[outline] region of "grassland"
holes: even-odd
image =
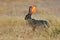
[[[51,6],[52,8],[49,7],[48,5],[48,8],[45,8],[42,6],[44,3],[42,4],[41,2],[46,2],[47,0],[45,1],[36,0],[36,1],[33,0],[33,1],[32,0],[31,1],[30,0],[25,0],[24,2],[23,0],[6,0],[4,1],[4,0],[0,0],[0,40],[60,40],[60,19],[59,16],[54,15],[57,13],[55,13],[56,12],[55,7],[53,7]],[[33,18],[35,18],[35,19],[43,19],[43,20],[47,20],[49,22],[50,26],[48,29],[46,29],[47,30],[47,32],[44,30],[44,28],[41,28],[39,29],[39,28],[36,28],[36,31],[35,32],[32,31],[32,28],[31,25],[29,25],[26,20],[24,20],[25,14],[29,13],[27,11],[28,11],[28,7],[29,7],[29,5],[33,5],[35,3],[37,5],[37,12],[36,12],[37,13],[32,15]],[[60,10],[57,7],[58,11]],[[41,3],[40,6],[38,4]],[[33,3],[33,2],[35,2]],[[53,10],[52,10],[53,9]],[[52,11],[51,10],[52,10]]]

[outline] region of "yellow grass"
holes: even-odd
[[[54,17],[55,18],[49,17],[47,18],[50,24],[49,30],[48,28],[47,30],[48,32],[43,31],[45,30],[41,31],[40,29],[35,32],[32,31],[32,27],[28,25],[30,24],[26,23],[28,22],[23,19],[14,18],[12,19],[0,19],[0,36],[1,38],[0,39],[7,40],[9,39],[9,40],[13,39],[11,40],[21,40],[19,39],[24,40],[55,40],[57,38],[59,40],[60,38],[58,35],[60,35],[60,22],[58,18],[57,19]],[[11,37],[12,38],[10,38],[10,37]]]
[[[57,16],[55,16],[54,14],[52,14],[53,12],[50,11],[49,9],[44,9],[42,5],[39,9],[37,9],[38,11],[37,11],[37,14],[35,14],[33,15],[33,18],[36,17],[36,19],[44,19],[44,20],[47,20],[49,23],[50,24],[50,27],[48,29],[46,29],[47,31],[44,30],[44,28],[36,28],[36,31],[34,32],[32,31],[32,28],[31,25],[28,24],[28,22],[26,20],[23,19],[25,17],[25,13],[27,13],[28,10],[27,9],[28,7],[26,7],[26,5],[28,6],[31,3],[33,4],[33,1],[35,4],[39,2],[40,3],[42,0],[41,1],[40,0],[36,0],[34,1],[34,0],[1,0],[0,2],[2,3],[0,4],[0,40],[60,40],[60,18],[57,17]],[[44,1],[45,2],[48,0]],[[26,9],[24,9],[26,7]],[[21,16],[23,17],[21,18]],[[39,6],[39,5],[36,5]],[[27,4],[25,5],[25,4]],[[24,5],[25,5],[25,6]],[[6,16],[7,16],[7,17]],[[9,18],[10,17],[10,18]]]

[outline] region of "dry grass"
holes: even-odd
[[[14,18],[12,19],[0,19],[0,40],[9,40],[7,39],[12,40],[57,40],[58,39],[59,40],[60,39],[58,35],[60,35],[60,22],[58,18],[56,20],[56,17],[52,18],[51,17],[46,19],[49,21],[50,25],[49,29],[47,29],[47,32],[43,30],[40,29],[35,31],[35,32],[32,31],[32,27],[28,25],[30,24],[26,23],[28,22],[23,19]]]
[[[43,7],[41,2],[42,2],[42,0],[41,1],[40,0],[35,0],[35,1],[34,0],[0,0],[1,3],[0,3],[0,40],[60,40],[60,19],[54,15],[54,14],[52,15],[52,13],[55,13],[55,10],[53,10],[54,12],[52,12],[49,10],[49,8],[44,9],[44,7]],[[48,29],[46,29],[47,30],[47,32],[44,30],[44,28],[36,28],[36,31],[34,32],[32,31],[32,28],[31,25],[28,24],[28,22],[22,18],[24,18],[25,13],[27,13],[28,10],[27,10],[28,7],[26,7],[35,3],[38,7],[40,4],[38,5],[38,4],[36,4],[36,3],[41,3],[41,5],[40,8],[38,8],[37,14],[33,15],[33,17],[35,17],[36,19],[44,19],[44,20],[47,20],[49,23],[50,24],[50,27]],[[48,0],[44,1],[45,2]],[[33,2],[35,2],[33,3]],[[24,9],[24,8],[26,8]],[[31,4],[30,4],[31,3]]]

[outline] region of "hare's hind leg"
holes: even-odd
[[[46,20],[44,23],[44,27],[47,28],[51,27],[50,26],[48,22]]]
[[[44,28],[46,33],[47,32],[49,36],[49,29],[50,25],[47,21],[44,23]]]

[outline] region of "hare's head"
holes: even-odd
[[[31,17],[32,13],[33,15],[36,11],[36,6],[29,6],[29,11],[27,15],[25,16],[25,20],[33,19]]]
[[[31,14],[27,14],[25,17],[25,20],[27,20],[31,19]]]

